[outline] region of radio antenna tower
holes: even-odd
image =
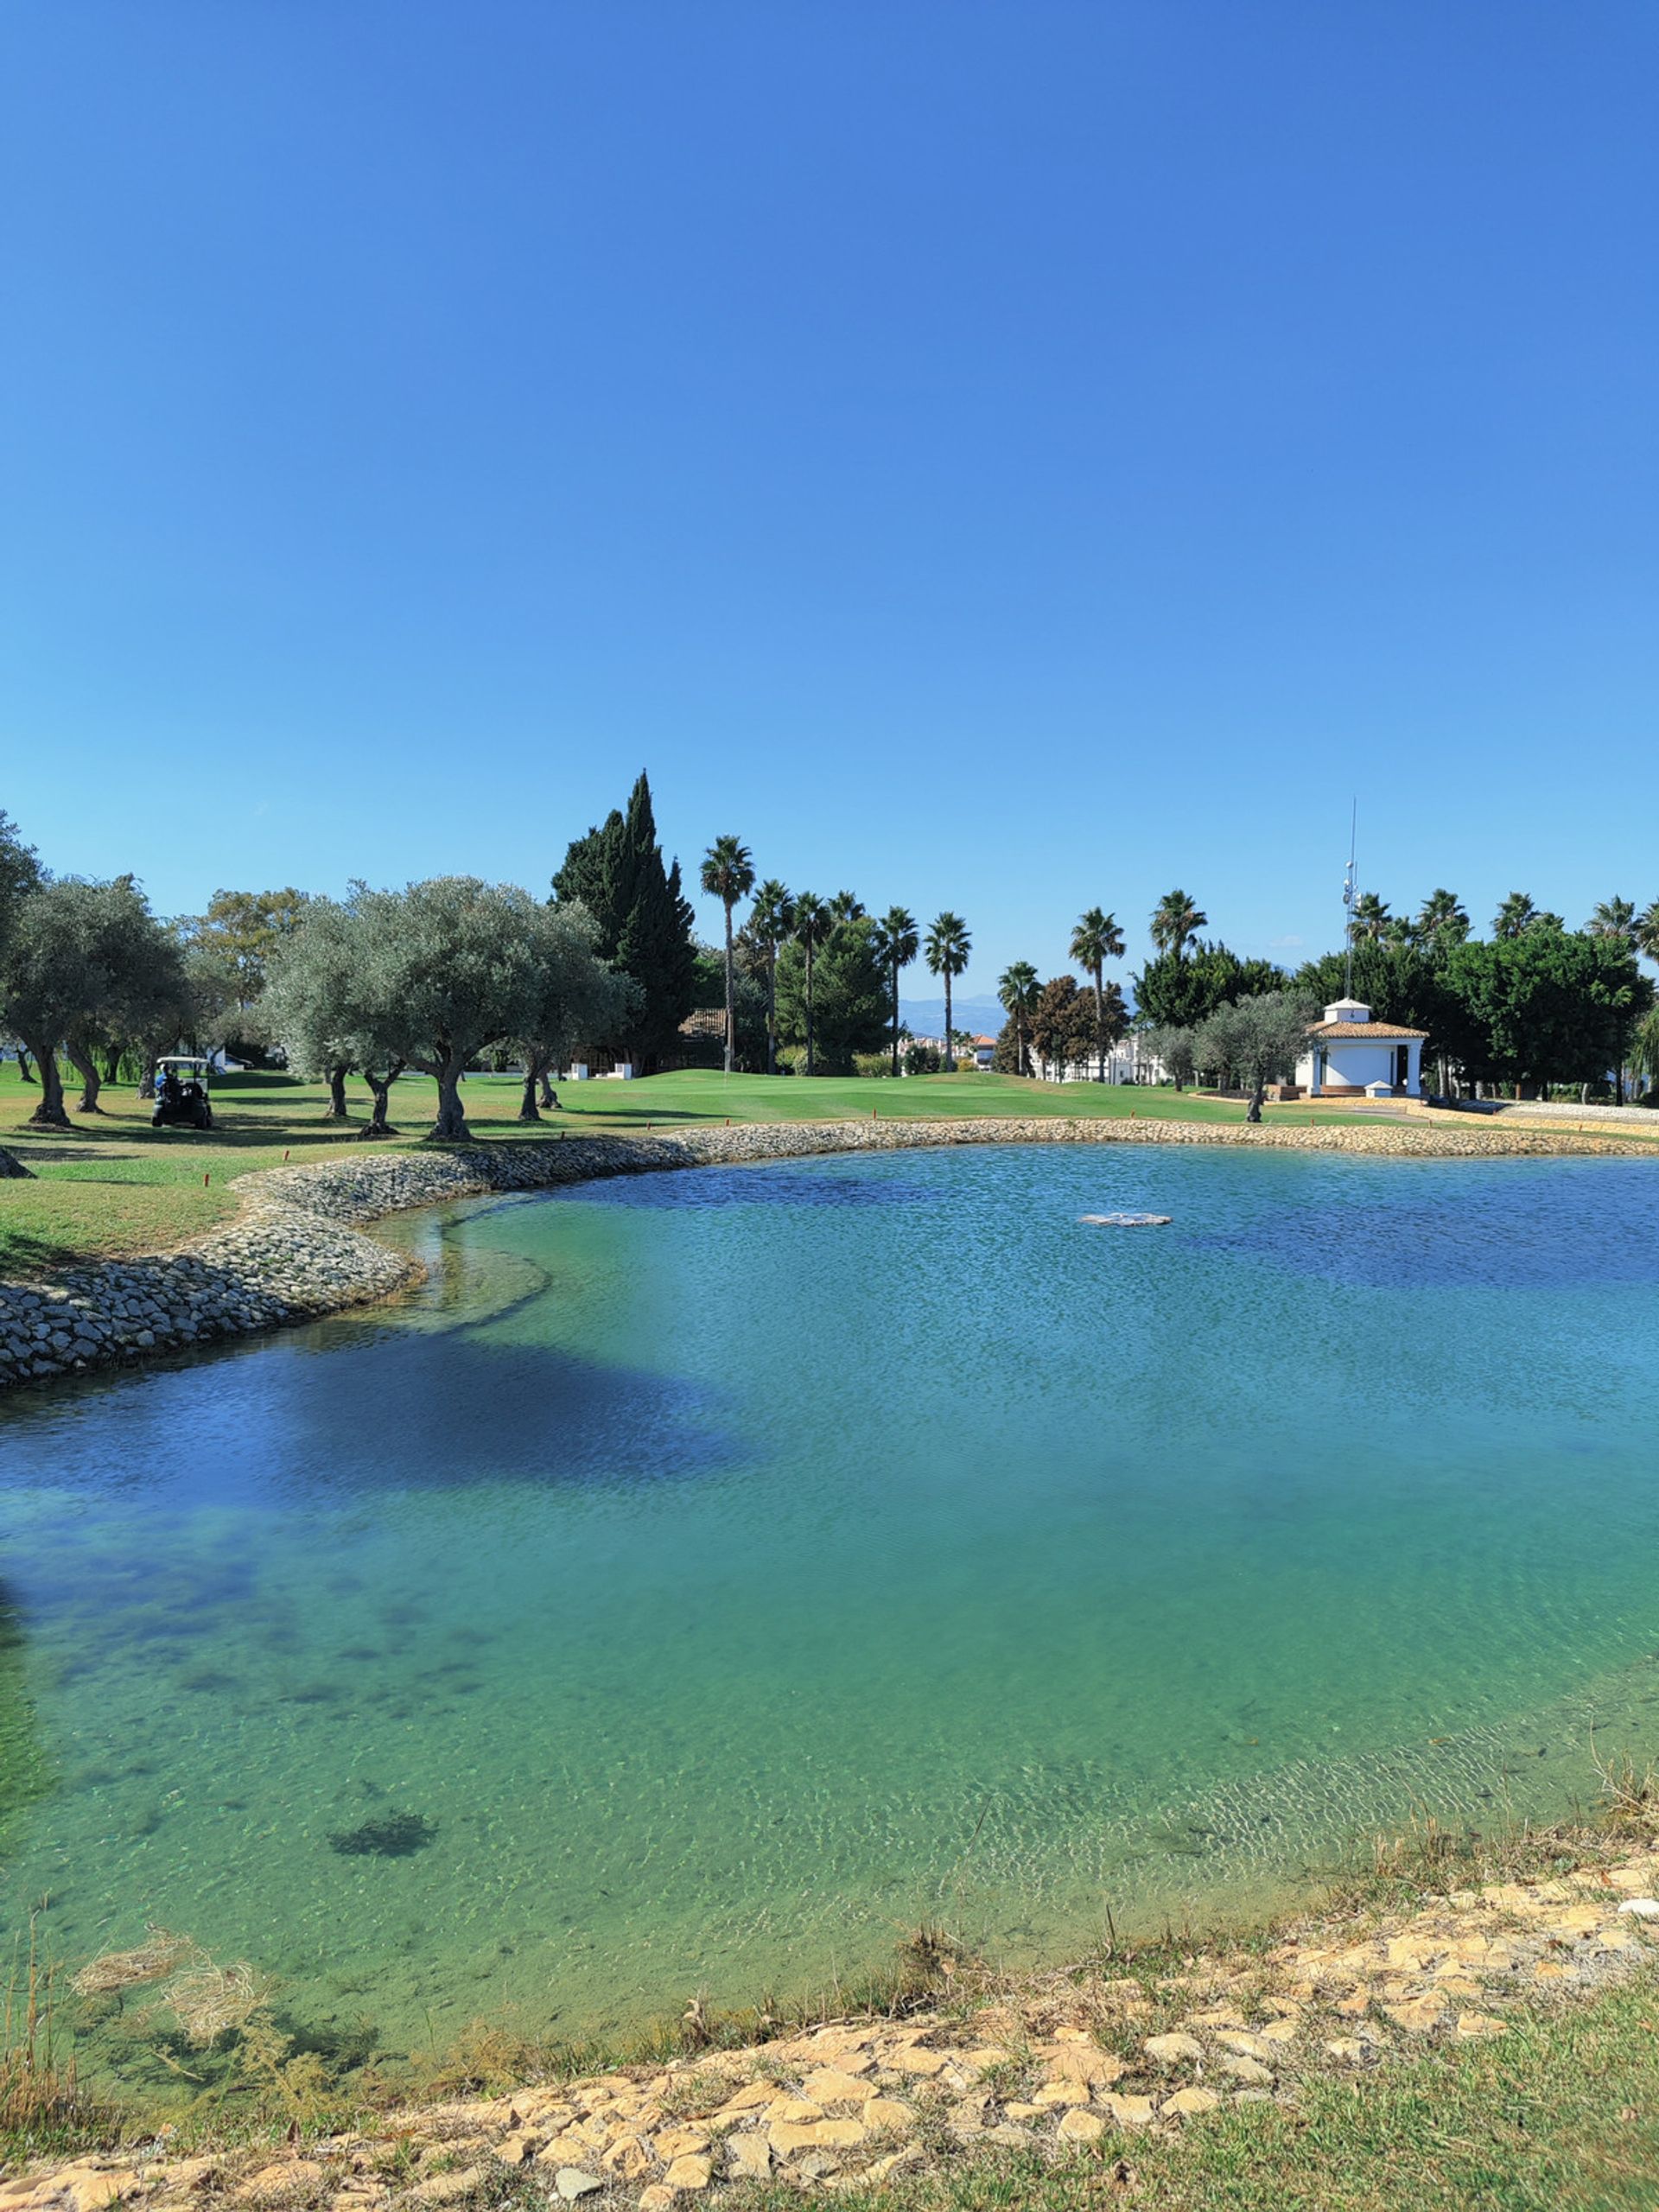
[[[1346,917],[1345,943],[1346,946],[1344,996],[1351,1000],[1353,989],[1353,965],[1357,896],[1357,802],[1356,794],[1353,802],[1351,825],[1351,853],[1344,881],[1343,899]]]

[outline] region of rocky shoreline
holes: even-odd
[[[1006,1981],[965,1968],[958,1992],[924,2010],[833,2019],[741,2049],[709,2049],[668,2062],[531,2082],[508,2094],[366,2114],[354,2129],[287,2143],[171,2152],[165,2137],[32,2168],[0,2184],[0,2212],[382,2212],[590,2204],[591,2212],[660,2212],[772,2182],[798,2193],[871,2190],[899,2173],[949,2167],[980,2153],[1014,2152],[1109,2179],[1114,2160],[1243,2105],[1275,2105],[1294,2116],[1320,2075],[1361,2081],[1417,2052],[1524,2034],[1537,2005],[1586,1998],[1655,1961],[1659,1853],[1648,1823],[1624,1840],[1587,1838],[1578,1865],[1561,1876],[1520,1869],[1510,1878],[1423,1895],[1406,1911],[1335,1910],[1280,1929],[1268,1946],[1211,1947],[1125,1973],[1110,1961]]]
[[[1293,1126],[1049,1116],[1044,1117],[751,1124],[629,1136],[575,1136],[383,1154],[250,1174],[236,1185],[244,1207],[236,1223],[171,1254],[83,1268],[41,1281],[0,1282],[0,1389],[42,1382],[308,1320],[397,1294],[419,1278],[416,1264],[361,1232],[365,1224],[396,1211],[479,1194],[546,1190],[614,1175],[858,1152],[1013,1143],[1194,1144],[1416,1158],[1610,1154],[1659,1159],[1652,1145],[1609,1135],[1408,1122]]]

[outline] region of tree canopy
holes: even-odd
[[[441,1093],[435,1136],[465,1137],[458,1088],[464,1069],[486,1049],[505,1046],[524,1058],[531,1096],[536,1082],[563,1052],[597,1027],[626,1020],[633,986],[597,960],[592,918],[577,904],[542,904],[518,887],[448,877],[388,892],[355,883],[345,902],[319,899],[272,963],[264,1019],[293,1065],[313,1074],[346,1067],[363,1074],[376,1098],[373,1134],[385,1131],[386,1089],[405,1065],[435,1076]]]
[[[1314,1010],[1312,1002],[1293,990],[1279,990],[1249,996],[1219,1006],[1198,1028],[1192,1047],[1198,1065],[1251,1093],[1249,1118],[1258,1121],[1266,1084],[1290,1079],[1307,1041],[1307,1025]]]
[[[824,904],[815,900],[806,914],[811,926],[813,1073],[850,1073],[855,1055],[877,1051],[889,1040],[890,1005],[888,969],[883,957],[880,925],[864,914],[838,924],[830,923]],[[807,944],[798,933],[781,950],[776,966],[776,1001],[779,1033],[785,1044],[804,1047],[807,1040]],[[798,931],[804,899],[797,907]]]
[[[646,1071],[671,1049],[678,1027],[696,1005],[694,912],[683,894],[678,861],[666,866],[658,838],[648,778],[640,774],[625,810],[613,810],[605,823],[571,843],[552,884],[559,900],[581,903],[593,918],[596,954],[632,979],[639,988],[622,1033],[592,1041],[615,1046]]]
[[[1050,979],[1038,994],[1027,1018],[1032,1048],[1038,1058],[1063,1072],[1066,1067],[1085,1065],[1097,1048],[1097,1033],[1094,1005],[1090,995],[1080,988],[1074,976],[1065,975]]]
[[[310,903],[310,895],[289,886],[277,891],[251,892],[221,888],[214,891],[204,916],[186,918],[178,925],[199,971],[215,965],[221,970],[224,995],[244,1014],[263,995],[273,954],[302,925]]]
[[[1265,959],[1241,959],[1218,941],[1199,944],[1192,952],[1167,951],[1154,958],[1132,979],[1137,1019],[1145,1027],[1194,1028],[1223,1003],[1283,987],[1287,979],[1283,970]]]
[[[28,1047],[41,1071],[41,1098],[30,1119],[44,1125],[67,1126],[57,1056],[66,1052],[83,1078],[82,1111],[97,1112],[100,1078],[94,1054],[101,1045],[155,1039],[177,1028],[186,1014],[187,988],[176,944],[156,918],[130,876],[104,883],[68,876],[41,880],[16,900],[0,953],[0,1022]]]
[[[1627,937],[1533,927],[1513,938],[1463,941],[1449,948],[1445,963],[1446,1000],[1440,1023],[1447,1048],[1472,1079],[1525,1088],[1552,1084],[1592,1084],[1619,1071],[1635,1027],[1653,1001],[1653,986],[1641,974]]]

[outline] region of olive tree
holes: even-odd
[[[467,1067],[486,1049],[522,1035],[538,1018],[543,999],[541,923],[545,909],[520,887],[455,875],[432,879],[397,890],[362,891],[354,901],[354,942],[362,963],[362,983],[404,1062],[435,1079],[438,1090],[437,1111],[429,1135],[441,1141],[466,1141],[470,1135],[459,1092]]]
[[[438,1084],[438,1111],[429,1135],[442,1141],[465,1141],[469,1135],[459,1088],[467,1065],[493,1047],[518,1048],[531,1070],[529,1092],[556,1056],[582,1030],[595,1031],[632,1010],[627,988],[594,956],[593,925],[579,905],[542,905],[520,887],[448,876],[385,891],[354,883],[345,902],[318,901],[271,962],[264,1025],[295,1063],[309,1073],[349,1065],[364,1073],[376,1100],[369,1135],[392,1134],[385,1116],[389,1085],[406,1066],[429,1075]]]
[[[176,946],[155,918],[130,877],[105,884],[65,876],[43,882],[17,902],[0,957],[0,1020],[24,1042],[38,1064],[42,1097],[29,1119],[37,1125],[67,1127],[58,1055],[66,1052],[82,1077],[81,1112],[96,1112],[101,1080],[95,1052],[110,1037],[147,1037],[181,1019],[188,993]]]
[[[641,988],[632,979],[601,961],[595,951],[598,926],[582,902],[568,899],[536,909],[540,987],[531,1016],[511,1042],[523,1060],[524,1077],[519,1120],[539,1122],[538,1090],[545,1096],[549,1074],[576,1044],[623,1033],[639,1017]]]
[[[1147,1033],[1147,1046],[1172,1080],[1178,1093],[1194,1080],[1197,1071],[1193,1029],[1184,1026],[1165,1025],[1152,1027]]]
[[[1262,994],[1218,1007],[1198,1028],[1193,1047],[1198,1064],[1233,1077],[1251,1094],[1247,1119],[1258,1123],[1267,1084],[1289,1079],[1306,1046],[1311,1004],[1290,991]]]
[[[151,912],[134,879],[125,875],[108,884],[86,887],[93,953],[99,970],[97,995],[65,1033],[65,1050],[83,1083],[77,1111],[99,1113],[102,1081],[113,1079],[125,1050],[136,1047],[148,1066],[176,1037],[188,1014],[191,996],[176,938]],[[99,1073],[99,1052],[105,1053],[107,1074]]]
[[[404,1066],[406,1045],[401,1018],[386,1000],[367,957],[367,935],[358,907],[369,894],[362,884],[353,884],[345,903],[320,897],[309,901],[300,925],[269,957],[257,1014],[263,1037],[281,1049],[290,1069],[326,1078],[330,1085],[329,1119],[346,1119],[345,1079],[350,1071],[360,1073],[371,1093],[372,1112],[363,1136],[378,1138],[397,1134],[389,1122],[389,1090]]]

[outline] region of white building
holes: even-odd
[[[1141,1032],[1132,1032],[1108,1048],[1105,1058],[1105,1081],[1109,1084],[1157,1084],[1167,1081],[1167,1071]],[[1033,1071],[1040,1079],[1050,1082],[1094,1081],[1099,1074],[1099,1056],[1091,1053],[1086,1060],[1062,1065],[1033,1054]]]
[[[1370,1006],[1345,998],[1325,1007],[1322,1021],[1308,1026],[1308,1046],[1296,1066],[1295,1084],[1310,1096],[1351,1096],[1370,1095],[1421,1096],[1421,1056],[1427,1032],[1371,1020]]]

